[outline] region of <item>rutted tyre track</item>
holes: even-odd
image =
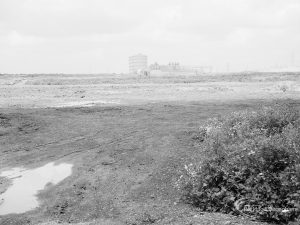
[[[40,193],[41,203],[41,208],[21,215],[10,215],[5,218],[0,218],[0,223],[4,221],[13,224],[23,224],[27,221],[37,224],[47,221],[56,221],[70,223],[76,223],[96,220],[94,224],[107,224],[101,222],[107,219],[114,224],[145,224],[144,215],[154,218],[154,224],[171,224],[174,218],[181,221],[173,224],[191,224],[195,214],[188,208],[184,209],[181,204],[174,204],[178,199],[178,190],[174,188],[174,181],[179,177],[178,173],[189,157],[195,158],[198,151],[194,151],[194,145],[190,143],[190,136],[186,131],[198,128],[199,124],[195,122],[213,114],[216,107],[196,106],[190,106],[166,108],[164,105],[152,106],[143,107],[152,111],[138,110],[142,106],[122,109],[122,114],[116,114],[109,112],[105,115],[97,113],[103,109],[97,108],[86,116],[77,110],[57,113],[51,109],[45,111],[37,109],[28,113],[43,121],[48,126],[38,131],[38,136],[34,133],[20,134],[21,138],[11,139],[6,135],[7,141],[3,141],[6,149],[12,146],[14,139],[16,143],[14,149],[20,151],[2,154],[1,161],[4,166],[16,166],[35,167],[39,164],[43,164],[49,161],[64,162],[69,161],[74,164],[73,175],[60,183]],[[230,105],[222,106],[223,108],[216,111],[233,110],[234,106]],[[202,216],[197,219],[197,224],[211,224],[205,221]],[[222,221],[213,224],[223,225]],[[33,151],[25,151],[30,147]],[[245,225],[251,223],[238,223]],[[191,216],[187,217],[190,212]]]
[[[48,147],[55,148],[62,148],[67,145],[71,145],[80,142],[91,140],[93,140],[100,135],[106,131],[99,131],[92,134],[90,134],[82,136],[78,136],[65,140],[66,139],[56,141],[52,141],[47,143],[38,145],[37,146],[33,146],[31,147],[35,150],[40,150],[44,149]],[[78,150],[59,156],[59,158],[65,157],[74,154],[78,153],[91,151],[99,148],[102,147],[102,148],[108,146],[116,144],[120,144],[131,138],[136,134],[139,134],[149,130],[146,128],[143,129],[134,129],[128,130],[128,132],[120,137],[119,138],[115,138],[105,141],[98,143],[93,148]],[[18,147],[20,148],[11,149],[2,151],[2,155],[10,154],[13,152],[25,151],[29,148],[27,147]]]

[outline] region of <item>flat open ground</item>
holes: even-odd
[[[0,75],[0,107],[53,107],[76,106],[115,105],[141,104],[163,102],[180,102],[199,101],[203,102],[235,100],[264,99],[300,98],[300,73],[289,73],[283,74],[277,73],[257,74],[241,74],[194,76],[171,75],[159,77],[141,78],[136,76],[122,75],[16,75]]]
[[[252,109],[276,99],[293,99],[295,103],[300,106],[300,74],[253,74],[239,75],[184,77],[185,76],[140,78],[117,75],[0,75],[0,82],[0,171],[8,168],[20,166],[34,168],[50,162],[68,162],[74,164],[72,175],[55,186],[49,186],[39,193],[40,207],[35,210],[22,214],[12,214],[0,217],[0,224],[55,224],[59,223],[108,224],[213,224],[219,225],[232,224],[261,224],[242,217],[235,217],[222,214],[202,213],[180,202],[180,194],[175,185],[182,171],[184,165],[194,160],[201,160],[201,149],[194,137],[199,127],[206,119],[242,109]],[[6,189],[4,180],[0,186],[0,191]]]

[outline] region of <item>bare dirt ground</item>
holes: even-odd
[[[263,75],[206,77],[183,77],[143,78],[84,75],[28,75],[0,76],[0,123],[0,170],[18,166],[33,168],[51,162],[69,162],[74,164],[72,175],[55,186],[49,186],[39,193],[40,207],[35,210],[22,214],[13,214],[0,217],[0,224],[41,224],[45,225],[74,223],[85,224],[212,224],[218,225],[239,224],[262,224],[245,218],[213,213],[202,213],[180,201],[181,192],[175,186],[184,166],[192,160],[201,160],[201,149],[194,137],[201,123],[208,118],[247,108],[256,108],[260,104],[268,104],[273,99],[295,99],[295,104],[300,105],[299,74],[289,74],[282,76],[276,75]],[[6,180],[0,180],[0,187],[5,188]]]

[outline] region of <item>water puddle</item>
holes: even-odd
[[[58,183],[67,177],[72,174],[72,164],[63,163],[56,165],[52,162],[41,167],[33,169],[15,168],[7,171],[3,171],[0,175],[7,178],[12,179],[12,184],[0,197],[0,215],[3,215],[13,213],[23,213],[27,211],[31,210],[37,207],[39,205],[37,196],[38,192],[44,189],[46,185],[50,183],[54,185]]]

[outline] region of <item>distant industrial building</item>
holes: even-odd
[[[148,66],[147,63],[147,56],[142,54],[138,54],[129,57],[129,73],[137,74],[141,72],[139,71],[146,70]]]
[[[146,76],[158,74],[164,75],[168,74],[195,75],[208,74],[212,73],[213,69],[211,66],[183,66],[178,62],[170,62],[167,64],[158,64],[156,61],[155,63],[148,66],[148,60],[146,55],[141,54],[137,54],[129,57],[129,73],[132,74],[136,74],[142,76]]]
[[[212,73],[212,67],[210,66],[182,66],[178,63],[180,62],[171,62],[166,65],[161,65],[157,63],[151,64],[149,67],[150,71],[173,72],[171,73],[175,73],[178,72],[185,74],[203,74]]]
[[[151,70],[159,70],[165,72],[180,71],[181,69],[181,68],[178,62],[170,62],[169,64],[165,65],[161,65],[156,62],[156,63],[150,65],[149,68]]]

